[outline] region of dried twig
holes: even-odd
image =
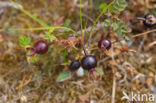
[[[124,76],[124,78],[123,79],[119,81],[121,83],[125,81],[126,81],[127,77],[127,72],[126,71],[121,65],[117,64],[117,62],[115,60],[114,55],[114,51],[112,47],[112,54],[111,52],[112,56],[112,60],[118,69],[122,71]],[[113,43],[112,46],[113,48]]]
[[[151,30],[146,32],[140,33],[136,35],[132,36],[132,38],[139,37],[137,36],[141,36],[154,32],[156,32],[156,29]]]
[[[156,45],[156,41],[153,42],[148,45],[148,47],[152,47],[152,46]]]
[[[142,39],[138,48],[138,51],[142,50],[144,44],[146,39],[144,36],[143,39]]]
[[[135,38],[141,36],[146,35],[153,32],[156,32],[156,29],[155,29],[145,32],[137,34],[132,36],[132,38]],[[123,39],[112,41],[112,43],[115,43],[126,39],[124,37]]]
[[[116,89],[116,80],[115,71],[113,74],[113,81],[112,94],[112,103],[115,103],[115,99]]]

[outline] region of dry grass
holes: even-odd
[[[39,39],[43,38],[44,31],[30,32],[21,31],[17,33],[15,32],[9,34],[7,30],[6,31],[0,30],[0,103],[90,103],[86,101],[94,100],[97,103],[110,103],[112,100],[112,86],[114,89],[113,93],[115,103],[127,103],[127,101],[122,101],[120,100],[123,95],[122,91],[130,92],[131,91],[143,93],[151,93],[156,94],[156,48],[155,44],[156,38],[156,32],[152,32],[147,35],[137,37],[130,41],[131,45],[129,45],[129,48],[134,50],[137,52],[121,52],[117,49],[113,48],[105,55],[101,58],[98,58],[99,60],[98,66],[104,70],[104,74],[101,81],[96,81],[88,82],[86,77],[79,78],[74,75],[71,80],[68,80],[64,82],[58,83],[55,80],[58,74],[63,71],[64,66],[58,65],[64,62],[55,58],[61,58],[60,54],[63,55],[62,50],[60,46],[52,46],[47,55],[39,56],[39,61],[36,63],[29,63],[26,58],[24,50],[19,46],[18,39],[19,35],[24,34],[30,37],[35,41]],[[22,0],[20,2],[23,7],[39,18],[46,22],[50,24],[57,24],[60,17],[64,16],[65,19],[69,18],[73,21],[71,26],[76,30],[79,31],[80,26],[79,19],[79,5],[73,4],[75,0],[67,0],[63,1],[57,0],[28,0],[26,1]],[[0,15],[0,28],[7,22],[9,23],[9,27],[15,26],[19,26],[22,28],[39,27],[39,24],[34,21],[21,12],[10,7],[11,8],[4,8],[4,13]],[[137,0],[127,7],[126,12],[136,15],[136,12],[142,12],[147,9],[142,7],[137,7],[134,5],[145,5],[144,2]],[[142,24],[136,24],[137,28],[135,26],[133,22],[129,22],[130,28],[131,26],[133,30],[131,35],[136,35],[138,32],[147,33]],[[95,27],[96,36],[93,37],[92,43],[95,48],[96,43],[104,32],[97,26],[97,30]],[[85,13],[88,9],[93,12],[92,5],[89,5],[87,9],[82,7]],[[34,75],[36,71],[40,71],[42,75],[38,77]],[[69,53],[67,59],[74,58],[75,55],[70,57],[73,53]],[[99,57],[99,51],[95,49],[94,53]],[[133,4],[135,9],[129,7]],[[116,42],[112,47],[118,46]],[[115,80],[113,86],[113,75]],[[89,14],[92,16],[96,16],[95,14]],[[131,9],[132,13],[128,10]],[[89,22],[90,25],[93,22]],[[150,4],[147,6],[151,7]],[[79,56],[81,59],[82,55]],[[112,37],[112,42],[114,39]]]

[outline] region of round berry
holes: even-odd
[[[143,21],[144,25],[149,26],[147,27],[151,27],[155,25],[156,25],[156,17],[155,16],[151,14],[147,14],[144,18],[146,19]]]
[[[77,70],[80,66],[80,62],[77,60],[73,60],[75,61],[72,61],[69,67],[70,70],[73,71]]]
[[[44,41],[41,40],[39,41],[36,43],[35,42],[34,48],[36,53],[41,54],[43,54],[47,52],[48,50],[48,44]]]
[[[98,47],[101,49],[103,47],[108,50],[111,48],[111,41],[105,38],[101,39],[98,43]]]
[[[97,61],[95,57],[91,55],[88,55],[82,58],[84,59],[81,60],[81,64],[83,68],[89,70],[95,68],[97,65]]]

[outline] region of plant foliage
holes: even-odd
[[[32,45],[33,44],[31,40],[32,39],[27,37],[23,35],[19,37],[19,45],[22,47],[24,47],[28,45]]]
[[[102,26],[103,24],[104,30],[104,32],[107,28],[108,27],[112,27],[112,29],[116,32],[119,37],[123,37],[127,38],[130,36],[128,35],[130,31],[128,27],[126,26],[125,22],[124,22],[120,20],[113,20],[107,19],[103,22]]]
[[[128,3],[124,0],[116,0],[114,4],[112,5],[111,10],[113,13],[120,14],[120,12],[121,12],[126,8],[127,4]]]
[[[65,71],[61,73],[60,73],[56,79],[56,82],[61,82],[66,80],[70,78],[70,71]]]

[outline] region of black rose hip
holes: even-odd
[[[92,73],[95,79],[97,79],[97,74],[96,74],[97,72],[100,76],[100,81],[102,77],[101,73],[96,70],[95,69],[96,65],[97,67],[97,61],[95,57],[96,56],[90,55],[89,56],[85,48],[85,45],[83,45],[83,50],[85,54],[86,55],[82,58],[81,63],[82,68],[88,70],[88,81],[90,81],[90,74]]]
[[[155,16],[151,14],[147,14],[144,18],[146,19],[143,21],[144,25],[149,26],[147,27],[151,27],[155,25],[156,25],[156,17]]]
[[[101,39],[98,43],[98,46],[100,49],[103,48],[107,50],[109,50],[111,47],[111,41],[105,38]]]
[[[26,47],[26,49],[31,50],[33,51],[31,52],[26,56],[32,56],[36,54],[36,53],[39,54],[43,54],[47,53],[49,45],[54,44],[52,43],[48,43],[42,40],[39,41],[34,44],[34,46],[30,46]]]
[[[73,60],[69,66],[69,70],[71,71],[74,71],[78,69],[80,66],[80,62],[78,60],[74,60],[74,62]]]
[[[43,54],[47,52],[48,50],[48,44],[44,41],[40,40],[42,41],[38,41],[37,44],[36,42],[34,46],[35,52],[39,54]]]
[[[81,64],[84,69],[89,70],[96,67],[97,65],[97,61],[95,57],[91,55],[89,55],[85,56],[81,61]]]
[[[156,17],[152,14],[146,14],[148,15],[144,15],[146,16],[142,18],[143,17],[137,17],[134,19],[141,20],[142,20],[145,26],[150,27],[154,27],[152,26],[156,25]]]

